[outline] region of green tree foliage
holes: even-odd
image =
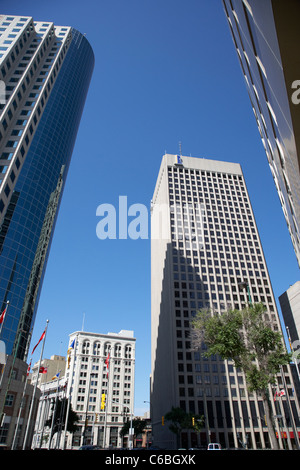
[[[276,383],[276,375],[280,370],[281,366],[289,363],[291,359],[284,346],[282,334],[273,330],[266,320],[266,307],[262,304],[252,304],[242,310],[230,310],[220,315],[215,315],[207,311],[199,311],[193,322],[193,344],[198,346],[202,342],[206,343],[207,349],[204,355],[208,357],[214,354],[218,355],[223,359],[231,359],[236,367],[244,371],[248,389],[260,395],[263,399],[265,412],[267,417],[269,431],[273,447],[277,449],[277,442],[271,422],[270,412],[268,404],[268,385]]]
[[[136,435],[136,436],[143,433],[146,427],[148,421],[137,418],[132,420],[132,426],[134,430],[134,435]],[[127,420],[129,421],[125,422],[121,430],[120,431],[120,436],[123,437],[129,433],[130,424],[131,424],[130,420]]]
[[[183,430],[191,429],[195,429],[196,431],[200,431],[204,424],[204,416],[197,415],[190,413],[186,413],[182,408],[178,407],[172,407],[171,411],[168,412],[165,416],[165,420],[170,422],[169,427],[170,431],[177,435],[177,447],[179,444],[180,437]]]
[[[52,439],[53,435],[57,432],[64,430],[68,400],[65,398],[61,399],[57,399],[56,403],[52,404],[52,413],[49,419],[45,422],[45,426],[51,428],[52,424],[53,414],[54,413],[53,427],[52,432],[50,439]],[[78,425],[76,424],[79,420],[77,413],[72,409],[72,405],[70,405],[69,416],[68,414],[67,432],[73,433],[79,429]]]

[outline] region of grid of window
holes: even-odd
[[[117,425],[120,430],[124,422],[128,420],[133,409],[134,401],[135,345],[135,339],[125,338],[120,339],[111,335],[96,335],[80,333],[77,340],[76,362],[73,370],[72,360],[66,378],[73,372],[73,381],[71,398],[74,410],[78,413],[82,427],[87,419],[88,427],[97,423],[104,425],[105,418],[111,434],[112,425]],[[103,438],[101,425],[94,439],[103,445],[99,440]],[[106,397],[105,401],[106,405],[105,410],[101,409],[102,396],[104,393]],[[106,362],[109,356],[109,367],[107,371]]]
[[[251,299],[256,302],[264,302],[272,313],[275,309],[273,297],[263,254],[244,182],[243,176],[173,167],[169,167],[168,176],[171,213],[171,224],[175,297],[184,299],[183,306],[193,310],[206,307],[215,309],[238,308],[244,307],[248,301],[247,292],[240,292],[239,284],[245,281],[249,284]]]
[[[113,376],[110,393],[114,396],[116,401],[130,405],[131,401],[129,391],[133,389],[133,381],[134,377],[133,373],[133,362],[127,359],[134,359],[133,348],[131,344],[122,345],[119,343],[103,342],[95,340],[92,344],[90,340],[84,340],[81,347],[80,362],[81,360],[80,371],[80,378],[79,382],[81,386],[78,389],[76,411],[86,411],[86,405],[87,393],[91,394],[88,399],[89,402],[88,407],[88,412],[101,412],[101,395],[108,392],[108,381],[107,372],[105,364],[106,358],[110,353],[110,360],[114,366],[110,372]],[[122,407],[112,406],[112,411],[118,413]],[[90,380],[90,385],[94,388],[88,389]]]
[[[206,308],[221,312],[229,308],[244,308],[248,303],[247,291],[241,291],[239,285],[244,281],[248,282],[251,301],[262,302],[268,307],[268,312],[274,312],[274,301],[258,235],[242,175],[229,174],[171,166],[168,170],[169,197],[171,210],[172,255],[176,325],[176,339],[178,366],[178,382],[181,405],[193,412],[197,405],[190,399],[200,397],[228,397],[229,389],[232,397],[246,397],[245,384],[241,375],[235,375],[233,368],[229,377],[230,384],[227,383],[225,365],[219,358],[204,359],[200,354],[191,352],[190,321],[199,309]],[[275,329],[279,328],[275,314],[272,317]]]

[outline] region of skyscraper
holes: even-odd
[[[300,155],[299,108],[300,66],[298,58],[298,47],[300,36],[298,20],[300,13],[300,3],[296,0],[263,0],[222,0],[235,47],[241,67],[259,131],[279,197],[298,262],[300,266]]]
[[[240,164],[173,155],[164,155],[159,172],[152,202],[151,217],[151,348],[151,395],[154,444],[170,449],[176,445],[175,436],[169,430],[167,421],[162,425],[162,418],[175,406],[193,414],[205,416],[205,427],[201,433],[187,431],[182,434],[182,446],[186,448],[218,441],[225,447],[238,447],[246,443],[249,448],[264,448],[270,445],[264,418],[262,398],[248,392],[243,373],[235,368],[230,361],[223,361],[216,356],[205,359],[202,355],[204,344],[196,348],[191,341],[191,321],[199,309],[211,309],[220,314],[230,308],[242,309],[250,302],[263,302],[267,308],[267,317],[276,331],[282,331],[264,255]],[[293,433],[289,404],[298,418],[299,406],[293,394],[293,383],[289,366],[278,379],[278,387],[286,386],[286,401],[272,403],[274,417],[279,414],[288,420],[288,432]],[[281,422],[276,421],[276,430],[280,430]]]
[[[52,22],[36,22],[30,17],[1,15],[0,20],[0,78],[6,92],[5,97],[1,94],[0,141],[0,306],[2,312],[8,300],[9,302],[1,339],[5,341],[8,355],[14,351],[20,359],[26,359],[26,351],[34,323],[39,296],[58,210],[94,66],[94,57],[92,49],[84,35],[70,27],[55,26]]]

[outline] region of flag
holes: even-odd
[[[47,372],[47,367],[45,367],[41,366],[39,372],[40,373],[46,374]]]
[[[276,390],[274,396],[274,401],[276,400],[276,396],[283,396],[285,395],[285,391],[283,390]]]
[[[183,163],[181,156],[182,155],[177,155],[177,164],[182,165]]]
[[[53,376],[51,380],[53,380],[58,379],[61,371],[59,372],[55,375]]]
[[[67,351],[67,368],[68,370],[70,366],[70,362],[71,358],[70,355],[73,348],[74,350],[75,344],[75,338],[70,345]]]
[[[67,354],[69,354],[70,353],[72,349],[74,349],[75,342],[75,338],[70,345],[68,349]]]
[[[35,346],[31,354],[33,354],[35,350],[39,344],[43,339],[45,337],[46,329],[45,329],[40,338],[38,342]]]
[[[4,320],[7,308],[6,306],[0,317],[0,324],[2,324]]]
[[[27,370],[27,376],[28,376],[30,372],[31,364],[32,359],[31,358],[30,363]]]
[[[107,377],[108,379],[109,367],[109,363],[110,353],[108,353],[108,355],[105,361],[106,368],[107,372]]]

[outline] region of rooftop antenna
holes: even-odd
[[[179,140],[179,148],[180,156],[182,156],[182,152],[181,143]]]

